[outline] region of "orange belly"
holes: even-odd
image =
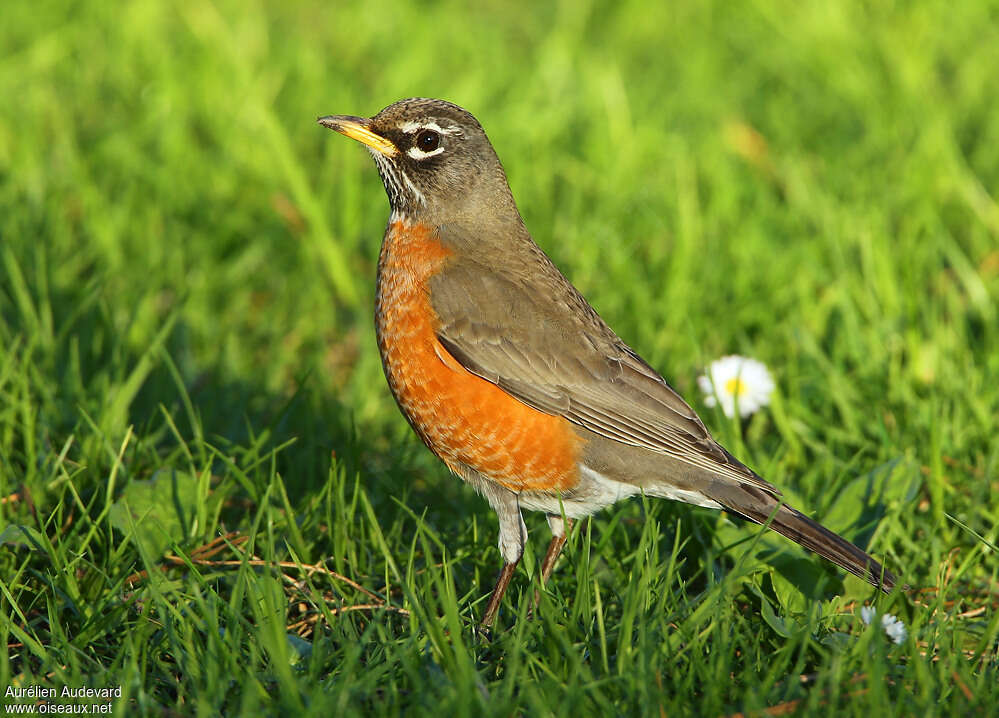
[[[578,483],[581,442],[566,419],[534,410],[491,383],[465,370],[436,339],[437,319],[430,302],[427,281],[443,267],[450,253],[428,228],[396,221],[388,227],[379,260],[376,323],[379,348],[387,380],[399,407],[428,447],[455,471],[461,463],[512,490],[569,490]]]

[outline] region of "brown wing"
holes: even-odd
[[[606,438],[666,455],[742,484],[750,484],[776,496],[777,489],[744,466],[713,440],[697,415],[656,371],[620,340],[534,243],[528,239],[503,257],[502,268],[485,264],[480,256],[473,259],[464,251],[431,281],[431,301],[439,320],[438,339],[451,355],[468,370],[494,384],[535,409],[564,418]],[[447,243],[446,229],[441,238]]]

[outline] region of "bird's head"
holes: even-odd
[[[442,100],[418,98],[397,101],[370,118],[342,115],[325,116],[318,119],[319,124],[365,144],[374,158],[390,201],[393,213],[435,224],[458,220],[467,215],[479,216],[516,211],[504,171],[484,131],[474,116],[459,106]]]

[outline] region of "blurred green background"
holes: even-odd
[[[729,713],[800,701],[801,710],[996,711],[999,358],[999,4],[992,2],[560,2],[541,6],[503,2],[70,2],[7,0],[0,9],[0,465],[4,683],[125,684],[121,710],[168,714],[346,710],[394,712],[429,706],[463,712],[572,711]],[[565,560],[541,614],[489,646],[470,632],[499,560],[488,508],[425,451],[396,410],[382,378],[372,327],[374,266],[389,207],[367,152],[314,124],[325,113],[369,115],[406,96],[442,97],[473,111],[493,141],[533,236],[620,335],[688,397],[723,443],[830,527],[866,543],[919,592],[893,599],[913,638],[890,661],[863,642],[836,654],[821,639],[848,633],[853,607],[871,593],[770,537],[753,545],[734,571],[730,544],[755,534],[709,512],[636,501],[602,513]],[[342,608],[372,601],[341,583],[309,587],[308,601],[258,567],[159,570],[164,550],[181,557],[227,530],[249,537],[263,559],[317,563],[332,556],[337,570],[408,614]],[[774,406],[743,426],[705,409],[694,380],[707,362],[733,351],[765,361],[777,380]],[[164,533],[149,544],[115,511],[131,489],[174,476]],[[324,605],[314,632],[291,628],[294,600]],[[821,615],[783,586],[807,592],[818,575]],[[675,539],[688,542],[677,574],[663,573]],[[523,612],[533,589],[523,575],[509,603]],[[540,516],[527,520],[538,547],[546,536]],[[862,699],[837,687],[854,678],[865,683]],[[228,685],[234,671],[249,671],[251,688]],[[632,584],[656,600],[621,596]],[[31,529],[34,544],[6,530]],[[141,589],[125,579],[147,570]],[[292,671],[286,653],[305,655]]]

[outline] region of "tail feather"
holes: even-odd
[[[850,542],[786,504],[778,506],[777,499],[753,487],[727,485],[724,490],[712,492],[711,497],[727,509],[759,524],[766,524],[769,520],[769,528],[823,557],[888,594],[896,584],[896,577],[868,554]]]

